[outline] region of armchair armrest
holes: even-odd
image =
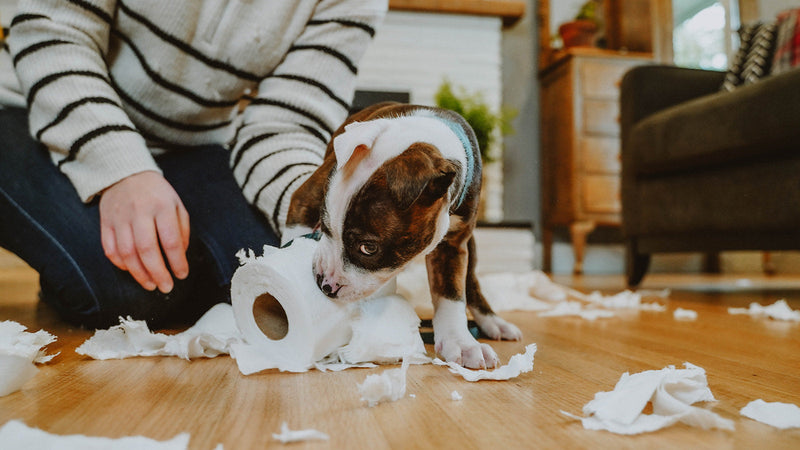
[[[661,65],[636,66],[626,73],[621,82],[620,105],[621,158],[622,165],[621,182],[621,192],[623,207],[623,234],[627,236],[634,230],[638,230],[638,216],[635,205],[636,191],[636,178],[633,168],[637,159],[636,152],[629,143],[631,131],[638,122],[657,112],[693,99],[718,92],[725,77],[725,72],[692,69]]]
[[[725,73],[716,71],[683,68],[674,66],[656,65],[636,67],[627,72],[623,78],[621,86],[621,130],[624,141],[627,131],[639,121],[656,112],[698,97],[718,92],[724,80]]]

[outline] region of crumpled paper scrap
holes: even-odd
[[[765,307],[755,302],[751,303],[748,308],[728,308],[729,314],[740,314],[749,315],[755,317],[768,317],[775,320],[779,320],[800,322],[800,310],[792,310],[789,306],[786,300],[779,300],[771,305]]]
[[[352,335],[350,342],[336,351],[340,363],[354,365],[369,363],[395,363],[401,360],[417,364],[428,364],[430,360],[419,332],[420,319],[404,299],[397,299],[394,295],[360,302],[357,306],[359,311],[356,320],[352,322]]]
[[[25,383],[36,375],[39,369],[34,365],[38,363],[45,363],[51,360],[55,355],[46,355],[43,347],[55,341],[56,337],[43,330],[33,333],[25,331],[27,327],[16,322],[7,320],[0,323],[0,396],[4,396],[20,390]]]
[[[120,318],[120,324],[105,330],[97,330],[94,335],[74,350],[79,354],[101,360],[120,359],[137,356],[176,356],[188,360],[203,357],[210,358],[229,353],[231,344],[241,339],[240,334],[235,324],[231,307],[227,304],[217,304],[201,317],[195,325],[183,332],[173,335],[151,332],[145,321]]]
[[[673,313],[673,318],[676,320],[688,320],[690,321],[698,319],[698,313],[693,310],[681,308],[676,308]]]
[[[448,366],[450,372],[461,376],[466,380],[472,382],[483,380],[505,381],[531,371],[534,363],[534,356],[537,350],[537,344],[533,343],[525,346],[525,352],[512,356],[507,364],[491,371],[485,370],[475,370],[469,369],[452,362],[445,362],[438,358],[433,360],[434,365]]]
[[[455,390],[451,392],[451,400],[454,401],[460,401],[464,398],[463,397],[458,391]]]
[[[247,345],[237,328],[231,304],[221,303],[213,307],[201,317],[195,325],[183,332],[173,335],[152,332],[144,321],[120,318],[120,324],[105,330],[97,330],[94,335],[77,348],[76,352],[99,360],[155,356],[175,356],[185,359],[210,358],[229,353],[235,357],[241,373],[247,375],[261,371],[266,366],[272,366],[273,361],[256,347]],[[350,344],[312,366],[321,371],[336,371],[360,367],[376,367],[371,361],[382,363],[395,361],[404,358],[413,364],[425,364],[430,362],[418,331],[414,329],[415,335],[400,327],[409,320],[391,322],[386,318],[402,313],[390,302],[383,303],[377,300],[374,305],[362,307],[362,314],[354,324],[354,337]],[[383,328],[391,331],[379,339],[369,327],[369,322],[377,317],[382,319]],[[287,366],[280,370],[306,372],[310,367]],[[409,337],[404,340],[397,337],[407,332]]]
[[[288,443],[312,440],[329,440],[329,436],[327,434],[315,429],[290,430],[287,422],[282,422],[280,433],[272,433],[273,439],[274,439],[284,444]]]
[[[367,402],[369,407],[373,407],[382,402],[392,402],[397,400],[404,396],[406,391],[406,375],[410,362],[405,358],[400,368],[386,370],[379,374],[369,374],[362,383],[357,385],[362,400]]]
[[[781,429],[800,428],[800,408],[796,404],[777,402],[766,402],[760,398],[749,403],[739,411],[741,415],[777,428]]]
[[[3,449],[14,450],[47,449],[73,450],[96,449],[134,450],[146,449],[159,450],[186,450],[191,436],[187,433],[182,433],[167,441],[158,441],[140,436],[132,436],[115,439],[100,437],[91,437],[83,435],[57,435],[35,428],[29,427],[19,420],[13,420],[6,423],[0,430],[0,441]],[[217,449],[222,450],[221,444]]]
[[[615,312],[611,310],[591,308],[592,309],[585,308],[583,304],[577,301],[567,301],[560,303],[548,311],[539,313],[540,317],[573,316],[577,316],[587,320],[595,320],[599,318],[606,318],[616,316]]]
[[[614,316],[616,310],[625,309],[661,312],[667,307],[657,302],[642,302],[645,297],[669,298],[670,289],[657,290],[640,290],[635,292],[627,290],[613,295],[604,295],[599,292],[586,294],[555,282],[545,273],[538,270],[519,273],[510,272],[482,274],[479,278],[483,294],[495,312],[510,311],[541,311],[558,310],[547,316],[575,315],[590,319]],[[429,306],[431,301],[427,282],[427,274],[424,264],[413,264],[398,276],[398,290],[420,307]],[[575,305],[561,306],[561,303],[578,301],[582,312],[585,308],[596,312],[579,313]],[[596,311],[602,309],[608,310],[602,313]]]
[[[708,386],[705,370],[686,361],[682,370],[672,366],[659,370],[650,370],[631,375],[627,372],[622,375],[613,391],[596,393],[594,398],[583,407],[584,418],[562,411],[565,415],[581,421],[585,429],[596,430],[606,430],[618,434],[631,435],[655,431],[679,422],[706,429],[717,428],[728,430],[734,430],[733,421],[723,418],[714,412],[691,405],[697,402],[716,401]],[[652,403],[653,414],[643,414],[647,403]]]
[[[617,310],[665,311],[667,307],[657,302],[643,302],[644,296],[666,298],[670,295],[669,290],[655,291],[641,291],[635,292],[627,290],[611,295],[605,295],[597,291],[587,294],[552,281],[543,271],[532,271],[525,273],[503,273],[483,275],[480,279],[483,293],[487,300],[495,311],[520,310],[543,311],[539,315],[543,317],[576,316],[589,320],[617,316]]]

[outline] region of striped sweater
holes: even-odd
[[[291,193],[321,164],[327,142],[346,115],[354,93],[357,65],[387,8],[387,0],[21,0],[7,42],[30,113],[30,132],[50,149],[53,161],[72,182],[82,200],[89,201],[105,188],[129,175],[148,170],[160,171],[152,155],[169,151],[191,151],[192,146],[217,143],[229,146],[231,168],[247,200],[263,212],[275,230],[282,233]]]

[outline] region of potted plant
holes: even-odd
[[[484,165],[493,162],[497,159],[493,153],[493,143],[495,139],[495,129],[504,135],[510,134],[514,131],[511,122],[517,113],[509,109],[504,109],[498,113],[492,112],[479,93],[469,94],[462,89],[459,95],[455,93],[450,82],[446,79],[440,87],[435,96],[436,106],[451,110],[461,115],[468,122],[475,132]]]
[[[558,31],[563,43],[564,48],[583,46],[593,46],[595,41],[596,35],[600,28],[600,21],[598,15],[598,2],[595,0],[590,0],[582,5],[574,20],[569,22],[564,23],[560,26]]]
[[[485,102],[480,93],[469,94],[462,88],[456,93],[449,81],[445,80],[440,87],[435,96],[436,106],[451,110],[461,115],[473,129],[475,133],[484,167],[497,160],[494,143],[499,134],[505,135],[513,133],[511,122],[516,115],[516,111],[504,107],[499,113],[493,112]],[[490,179],[497,181],[497,175],[492,176],[485,169],[482,173],[484,189],[481,189],[478,215],[480,220],[496,221],[501,219],[492,215],[489,205],[490,199],[496,197],[488,193],[494,191],[490,185],[497,183],[486,183]]]

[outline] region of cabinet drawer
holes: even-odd
[[[620,151],[620,143],[619,138],[586,136],[579,139],[580,158],[582,163],[583,170],[589,173],[612,174],[619,174],[621,170]]]
[[[618,102],[609,100],[592,100],[586,99],[583,103],[583,128],[586,133],[596,134],[600,134],[608,136],[619,136],[619,107]]]
[[[579,68],[579,73],[582,94],[589,97],[599,98],[616,99],[619,97],[619,93],[621,80],[625,73],[632,65],[629,64],[614,63],[610,61],[604,61],[588,59],[582,62]]]
[[[619,213],[621,210],[620,187],[620,181],[619,177],[612,175],[594,175],[586,174],[583,178],[583,184],[582,201],[585,212],[606,213]]]

